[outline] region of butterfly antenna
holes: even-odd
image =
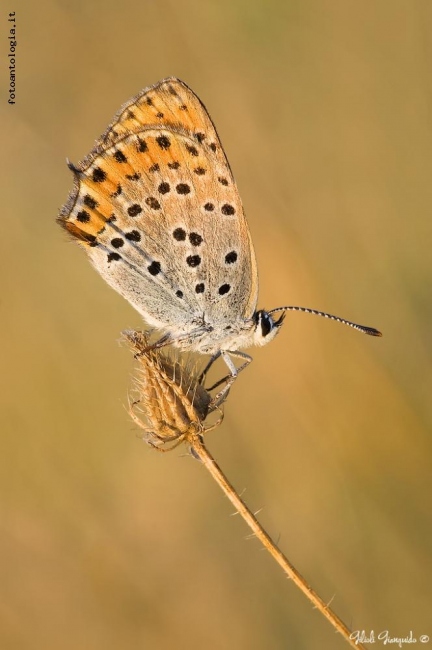
[[[378,330],[374,328],[358,324],[328,313],[313,309],[296,306],[284,306],[268,311],[269,314],[280,311],[297,311],[311,314],[323,317],[341,323],[370,336],[381,337],[382,333]]]

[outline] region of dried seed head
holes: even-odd
[[[204,425],[205,418],[213,411],[218,410],[218,404],[199,381],[197,369],[186,364],[182,356],[176,350],[170,358],[158,349],[151,349],[148,336],[145,332],[129,330],[121,333],[134,354],[137,364],[136,372],[133,378],[133,394],[129,399],[129,411],[132,418],[144,432],[143,438],[152,446],[162,451],[170,450],[182,442],[216,427],[221,423],[222,417],[215,423],[209,426]],[[166,443],[175,443],[167,447]]]

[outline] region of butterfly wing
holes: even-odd
[[[71,166],[75,177],[74,188],[59,217],[60,224],[85,246],[92,262],[104,279],[133,305],[150,325],[163,329],[175,337],[192,330],[204,321],[216,329],[237,320],[250,319],[255,310],[258,290],[256,263],[249,231],[232,173],[213,124],[205,108],[196,95],[181,81],[171,78],[143,91],[124,105],[93,150],[77,167]]]

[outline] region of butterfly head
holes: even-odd
[[[274,339],[285,318],[285,311],[278,319],[274,319],[270,313],[264,310],[260,310],[255,313],[253,318],[255,325],[253,335],[253,344],[255,345],[262,346]]]

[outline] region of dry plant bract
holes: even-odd
[[[143,431],[143,440],[160,451],[169,451],[180,444],[215,428],[222,422],[223,416],[220,405],[227,395],[226,390],[213,397],[200,381],[200,374],[196,364],[192,361],[186,364],[176,351],[171,351],[171,357],[149,346],[149,338],[145,332],[129,330],[121,333],[133,352],[136,362],[136,370],[133,380],[133,390],[129,398],[129,412],[133,420]],[[205,424],[206,417],[217,411],[220,417],[210,424]]]

